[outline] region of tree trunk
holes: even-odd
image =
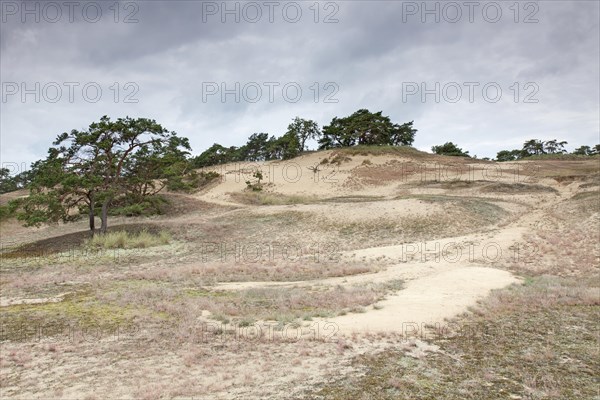
[[[101,222],[101,226],[100,230],[102,234],[105,234],[107,229],[108,209],[110,200],[108,199],[107,199],[103,202],[102,207]]]
[[[91,233],[92,231],[92,236],[93,236],[95,228],[95,217],[94,212],[93,205],[90,205],[89,210],[89,226]]]
[[[93,237],[94,234],[95,228],[94,202],[94,197],[91,193],[88,197],[90,203],[89,204],[89,227]]]

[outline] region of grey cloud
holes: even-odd
[[[1,82],[96,82],[103,87],[103,97],[97,104],[84,101],[32,102],[21,103],[16,95],[1,104],[1,158],[19,158],[29,162],[41,157],[56,134],[65,130],[84,127],[104,114],[116,117],[127,115],[152,117],[182,135],[189,137],[196,154],[217,141],[228,145],[241,144],[251,132],[282,133],[293,116],[300,115],[327,124],[333,116],[347,115],[359,108],[381,110],[400,123],[412,119],[419,130],[415,145],[424,149],[451,139],[479,156],[492,156],[503,147],[513,147],[530,137],[567,139],[572,146],[598,141],[599,33],[599,6],[597,2],[539,2],[538,24],[515,23],[505,3],[501,22],[487,23],[477,12],[475,21],[421,23],[418,15],[402,20],[403,2],[373,1],[333,2],[339,7],[337,24],[314,23],[310,2],[302,2],[303,17],[299,23],[288,23],[277,11],[273,24],[264,18],[257,23],[221,21],[218,15],[202,20],[202,2],[189,1],[141,1],[133,24],[115,23],[108,17],[92,25],[79,17],[76,23],[23,23],[13,18],[0,25]],[[473,104],[463,99],[456,104],[415,96],[403,99],[403,86],[403,82],[425,82],[430,89],[435,83],[496,82],[503,87],[503,98],[497,103],[488,103],[479,97]],[[230,95],[223,104],[216,95],[203,102],[202,94],[203,82],[225,83],[229,87],[250,82],[299,82],[304,94],[298,103],[286,102],[279,93],[271,104],[265,94],[258,103],[235,102]],[[523,104],[523,84],[531,81],[539,85],[538,104]],[[123,103],[123,83],[138,84],[137,103]],[[323,85],[329,81],[338,84],[337,103],[325,103]],[[520,102],[513,102],[510,85],[520,82]],[[110,87],[119,82],[121,101],[113,101]],[[316,81],[321,87],[317,103],[310,86]],[[105,2],[102,10],[109,15],[111,2]],[[321,8],[321,21],[327,13]]]

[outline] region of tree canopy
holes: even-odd
[[[108,210],[114,200],[124,195],[145,196],[155,193],[163,187],[157,180],[168,178],[169,174],[179,172],[176,167],[178,163],[184,163],[190,147],[187,139],[178,137],[174,132],[169,132],[154,120],[143,118],[134,119],[127,117],[112,121],[105,115],[97,122],[92,123],[86,130],[73,130],[59,135],[48,152],[47,159],[38,162],[35,166],[36,171],[30,184],[30,195],[22,204],[23,211],[17,216],[28,225],[37,225],[47,222],[69,221],[77,218],[81,215],[73,210],[87,209],[90,220],[90,230],[94,230],[94,218],[97,207],[101,207],[101,232],[105,232],[108,225]]]
[[[317,139],[321,136],[321,132],[318,125],[315,121],[311,120],[306,120],[299,117],[295,117],[292,123],[288,125],[288,129],[286,135],[293,136],[297,138],[298,142],[298,148],[300,152],[306,150],[306,141],[309,139]]]
[[[566,154],[567,152],[565,145],[569,144],[565,141],[560,141],[556,139],[548,140],[531,139],[526,141],[525,141],[521,149],[509,150],[502,150],[497,153],[496,160],[499,161],[512,161],[534,156],[550,154]],[[591,156],[600,153],[600,145],[595,145],[593,148],[589,146],[581,146],[573,151],[573,155],[584,155]]]
[[[578,148],[574,150],[573,154],[580,155],[584,155],[589,156],[593,155],[600,154],[600,144],[596,144],[593,148],[589,146],[585,145],[581,146]]]
[[[330,124],[323,127],[322,136],[319,142],[319,149],[327,149],[339,147],[348,147],[358,145],[390,145],[395,146],[412,144],[417,130],[413,128],[413,121],[408,122],[401,125],[391,122],[390,118],[382,115],[381,111],[373,113],[366,109],[360,109],[348,117],[340,118],[334,117]]]
[[[447,142],[442,145],[432,146],[432,150],[435,154],[451,156],[457,156],[470,157],[468,151],[464,151],[455,144],[451,142]]]
[[[255,133],[251,135],[243,146],[239,147],[234,146],[226,147],[216,143],[199,155],[192,159],[192,165],[197,168],[234,162],[251,162],[273,160],[282,160],[290,159],[299,155],[305,148],[305,144],[308,139],[317,139],[320,135],[320,131],[318,126],[313,120],[306,120],[296,116],[293,121],[288,126],[287,132],[279,137],[271,136],[267,133]]]

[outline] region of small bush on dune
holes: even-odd
[[[8,207],[9,206],[0,206],[0,221],[3,221],[8,219],[12,216]]]
[[[329,161],[331,165],[332,164],[335,164],[339,166],[343,163],[346,162],[352,161],[352,158],[349,157],[341,154],[337,154]]]
[[[155,195],[153,196],[148,196],[140,200],[129,197],[124,197],[115,201],[114,207],[109,212],[109,214],[115,216],[124,216],[129,217],[159,215],[164,214],[169,202],[163,197],[159,195]],[[97,213],[101,212],[97,209]]]
[[[207,172],[203,171],[199,172],[193,171],[184,176],[178,176],[172,177],[168,180],[167,185],[168,190],[176,192],[194,193],[204,188],[221,176],[220,174],[214,171],[209,171]]]
[[[142,231],[136,234],[132,234],[125,231],[119,231],[115,232],[111,232],[101,235],[97,235],[85,241],[84,244],[87,247],[99,249],[118,249],[141,248],[146,248],[156,246],[169,244],[172,239],[171,235],[166,231],[162,231],[158,234],[153,234],[147,231]]]

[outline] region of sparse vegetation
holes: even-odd
[[[231,193],[230,196],[233,200],[244,204],[255,205],[277,205],[300,204],[308,204],[320,201],[317,198],[305,196],[293,195],[284,195],[252,190],[253,191]]]
[[[256,192],[262,191],[263,188],[262,183],[263,175],[261,171],[260,170],[256,170],[252,175],[255,180],[254,182],[253,182],[249,180],[245,182],[247,186],[247,189]]]
[[[221,177],[221,175],[214,171],[200,171],[199,173],[195,171],[191,171],[184,175],[178,175],[170,177],[167,184],[167,189],[176,192],[192,193],[200,190],[204,188]]]
[[[337,378],[332,382],[309,392],[305,398],[347,399],[352,398],[375,399],[472,399],[513,397],[539,399],[568,399],[593,398],[597,395],[595,374],[600,369],[597,344],[597,321],[600,305],[597,286],[586,286],[579,282],[546,277],[531,279],[528,285],[496,292],[476,310],[441,329],[433,330],[429,342],[440,348],[420,357],[410,356],[411,341],[408,337],[399,348],[389,351],[357,357],[353,363],[362,373]],[[447,328],[458,326],[465,329],[452,332]]]
[[[352,161],[353,160],[349,157],[339,153],[337,154],[332,155],[332,157],[329,161],[329,164],[334,164],[338,166],[346,162]]]
[[[146,248],[154,246],[165,245],[170,243],[172,239],[171,235],[166,231],[162,231],[156,235],[147,231],[143,231],[133,234],[126,231],[118,231],[116,232],[108,232],[104,234],[97,235],[85,241],[84,245],[90,248],[117,249]]]
[[[139,216],[148,216],[164,214],[170,205],[167,199],[160,195],[142,197],[141,199],[130,196],[127,196],[120,198],[114,202],[114,206],[110,210],[109,215],[114,216],[124,216],[128,217]]]
[[[333,151],[332,156],[339,154],[344,154],[350,156],[372,156],[391,155],[415,157],[428,157],[427,153],[418,150],[408,145],[404,146],[376,145],[356,145],[358,146],[337,148]]]
[[[320,317],[331,317],[353,311],[374,303],[390,292],[389,288],[385,285],[372,285],[368,287],[363,286],[346,288],[339,286],[331,288],[310,288],[298,287],[249,289],[227,293],[226,297],[217,293],[216,297],[210,294],[197,298],[202,302],[200,308],[209,310],[220,319],[234,322],[264,320],[277,321],[284,324]]]
[[[117,222],[110,232],[91,236],[80,221],[27,232],[15,223],[2,224],[0,323],[0,364],[6,389],[53,398],[59,380],[75,376],[83,364],[92,365],[103,397],[117,398],[124,394],[149,398],[218,397],[238,389],[254,394],[267,374],[274,383],[265,389],[266,397],[347,399],[446,398],[593,398],[598,364],[596,321],[599,315],[597,233],[600,213],[594,159],[535,162],[535,175],[519,175],[520,182],[505,177],[495,180],[472,169],[473,179],[439,181],[422,175],[442,165],[483,163],[476,160],[434,156],[405,146],[355,146],[318,154],[304,154],[303,172],[322,161],[341,165],[347,179],[331,186],[332,190],[296,195],[285,184],[255,175],[249,183],[262,188],[255,191],[242,182],[213,174],[196,188],[192,180],[183,179],[188,188],[145,199],[157,202],[160,213],[150,212],[155,204],[139,205],[135,197],[114,202],[111,212]],[[470,270],[506,270],[524,278],[521,283],[495,291],[440,330],[433,323],[421,337],[406,337],[397,326],[392,332],[372,331],[369,322],[397,323],[387,316],[418,300],[419,285],[443,271]],[[165,384],[150,387],[145,374],[114,389],[103,382],[115,379],[114,365],[133,371],[158,367]],[[428,297],[417,306],[441,312],[453,304],[453,287],[427,283],[445,295],[439,307]],[[202,392],[177,374],[204,382]],[[438,251],[451,258],[462,251],[465,260],[437,259]],[[461,281],[466,287],[483,287],[485,280]],[[21,193],[1,197],[4,205]],[[106,335],[90,342],[90,332]],[[258,378],[243,377],[253,367]],[[233,385],[210,386],[211,379]],[[481,254],[482,248],[491,251],[486,260]],[[495,250],[502,250],[500,259],[493,259]],[[427,254],[413,253],[416,245]]]
[[[558,194],[558,191],[554,188],[537,184],[511,183],[505,183],[499,182],[497,183],[492,183],[484,186],[480,189],[484,192],[510,193],[515,194],[523,194],[537,192],[546,192],[551,193]]]

